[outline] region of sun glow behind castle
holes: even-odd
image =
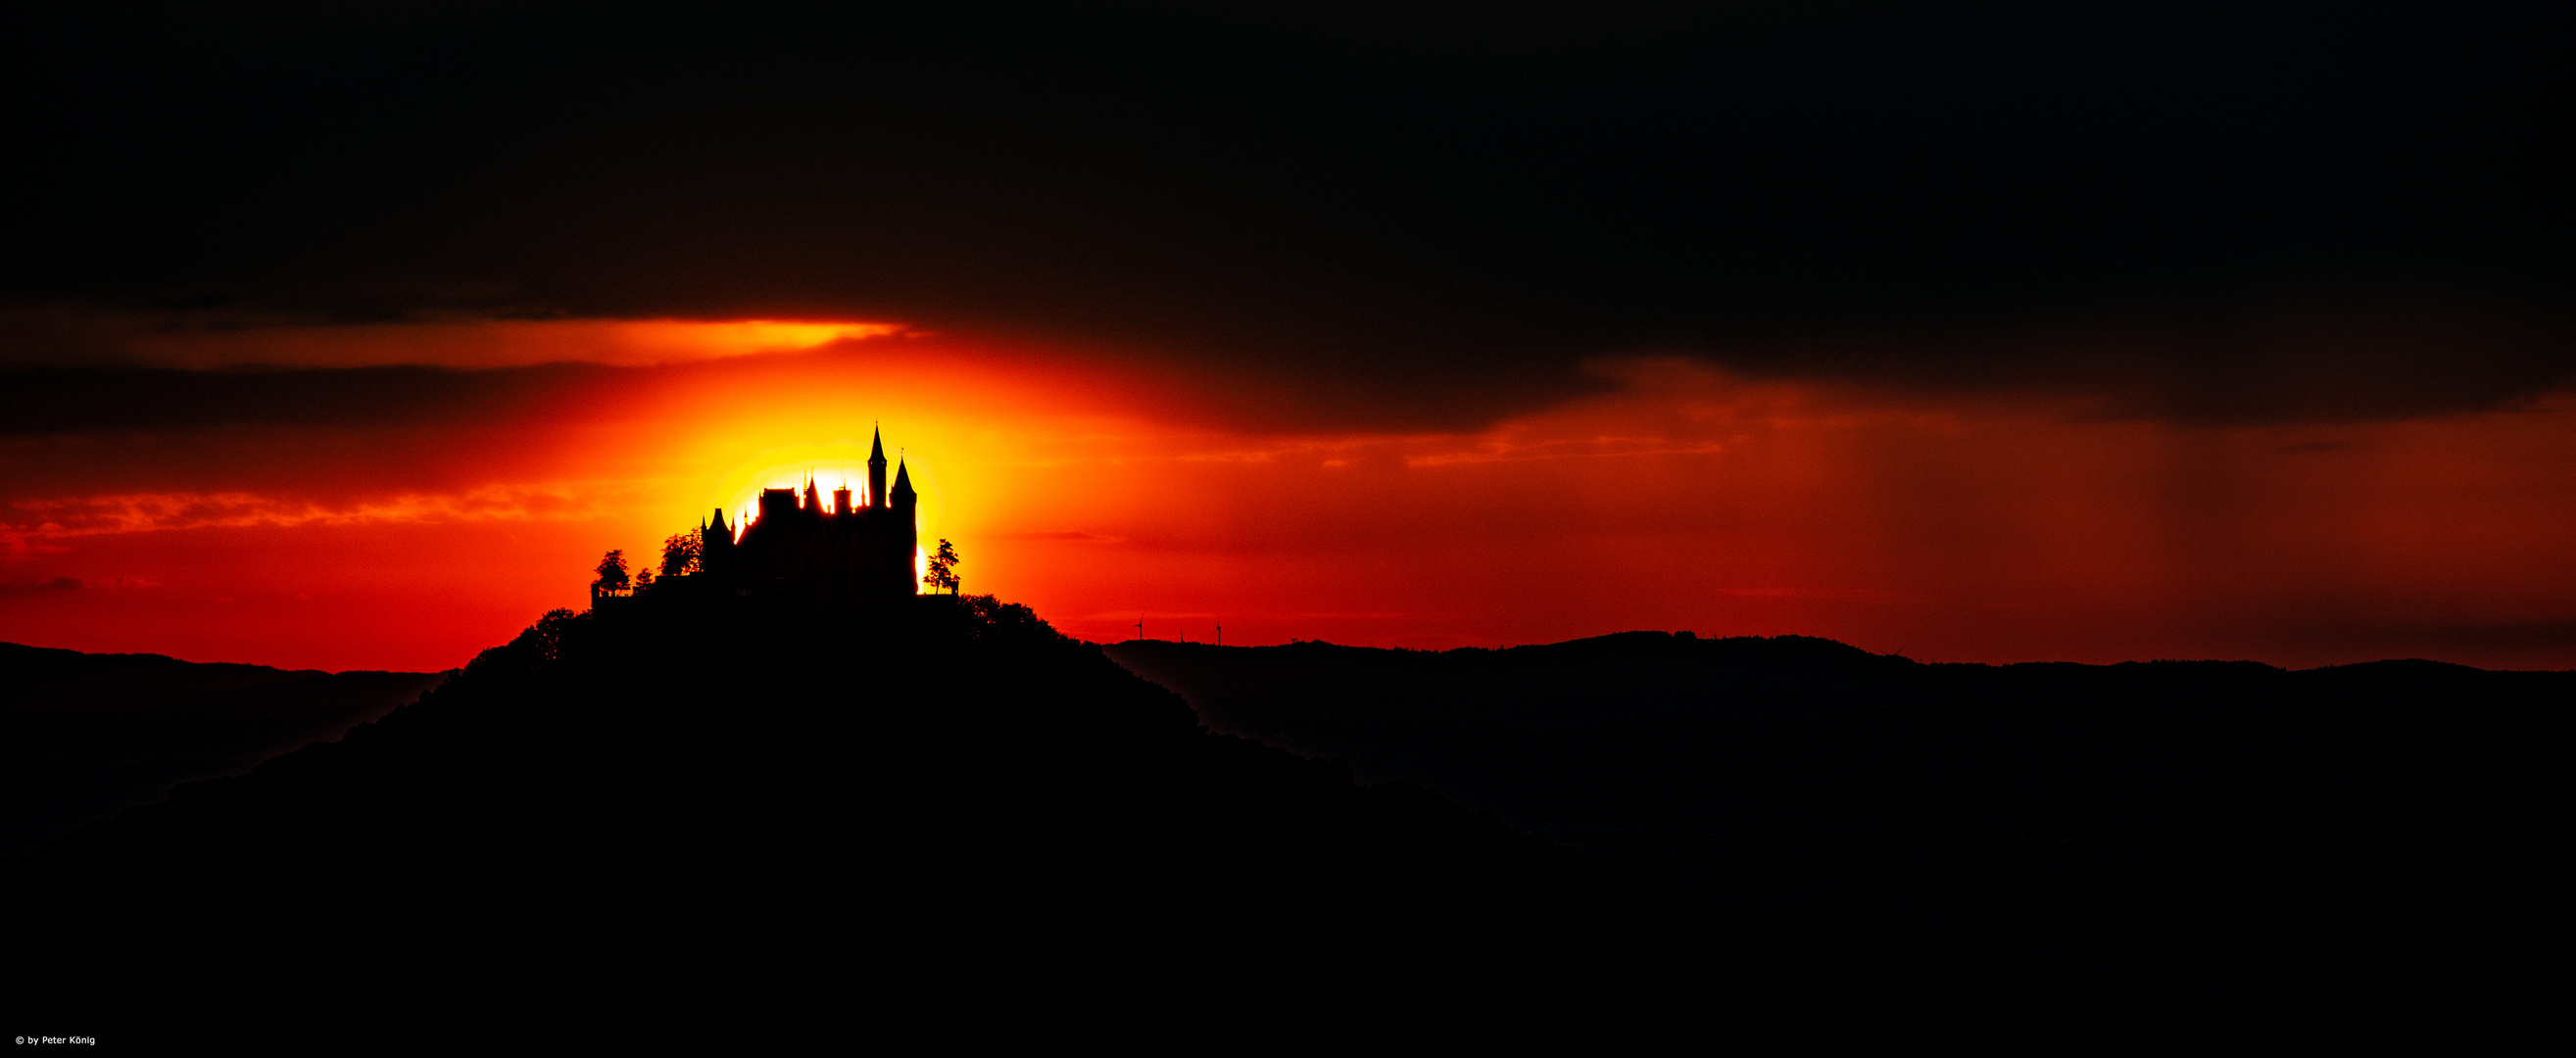
[[[801,497],[810,481],[827,499],[837,489],[849,489],[857,503],[868,505],[876,500],[867,491],[866,469],[872,446],[843,438],[828,443],[785,446],[757,453],[724,475],[710,491],[701,509],[723,510],[737,533],[759,519],[759,499],[764,490],[792,490]],[[939,476],[916,455],[898,447],[896,455],[917,492],[915,529],[919,540],[938,540],[948,510]],[[913,560],[915,588],[929,572],[928,548],[915,546]]]
[[[859,595],[920,595],[931,564],[922,540],[922,494],[912,480],[912,463],[900,447],[893,462],[886,458],[883,429],[877,427],[864,450],[844,439],[830,445],[790,445],[743,462],[715,491],[725,500],[698,524],[698,567],[689,584],[704,587],[697,579],[720,579],[734,595],[758,595],[773,581]],[[821,469],[825,457],[832,461],[832,472]],[[658,584],[641,584],[640,593]]]
[[[643,557],[719,508],[739,516],[765,487],[863,485],[864,445],[872,417],[900,425],[924,541],[957,540],[980,590],[1030,604],[1071,635],[1126,639],[1139,612],[1192,631],[1223,617],[1229,644],[1314,639],[1422,647],[1544,642],[1631,628],[1693,629],[1704,635],[1803,633],[1946,660],[2248,658],[2298,666],[2416,656],[2498,667],[2567,668],[2576,584],[2576,396],[2558,391],[2511,410],[2398,421],[2212,427],[2121,418],[2050,394],[1922,392],[1743,376],[1686,357],[1605,359],[1591,367],[1607,387],[1466,428],[1298,418],[1251,389],[1085,354],[910,332],[728,356],[712,340],[809,341],[829,328],[545,320],[502,327],[425,327],[397,359],[371,328],[329,329],[367,348],[341,356],[258,355],[273,364],[426,363],[452,370],[224,376],[280,390],[327,381],[384,418],[326,410],[276,423],[21,438],[0,462],[0,641],[326,669],[434,670],[461,664],[547,610],[579,601],[603,548]],[[602,367],[594,338],[608,332],[707,352],[654,367]],[[233,363],[245,338],[217,335],[181,363]],[[454,371],[530,359],[559,366]]]

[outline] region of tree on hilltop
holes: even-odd
[[[951,541],[941,538],[929,562],[929,573],[923,578],[923,582],[954,596],[959,594],[961,581],[954,569],[961,561]]]
[[[592,587],[609,591],[622,590],[628,587],[630,581],[626,559],[621,548],[608,551],[596,568],[598,578]]]
[[[660,571],[663,576],[686,575],[700,572],[702,568],[703,543],[703,531],[698,528],[668,537],[663,545]]]

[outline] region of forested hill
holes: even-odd
[[[0,643],[0,859],[28,856],[49,840],[127,807],[157,799],[182,782],[240,772],[313,741],[337,739],[352,727],[414,700],[446,677],[441,673],[287,670],[255,665],[189,662],[154,654],[94,654]]]
[[[2119,1000],[2099,983],[1971,943],[1825,916],[1722,915],[1406,784],[1357,785],[1346,768],[1203,730],[1188,705],[1012,605],[928,598],[901,608],[839,613],[628,609],[599,616],[559,613],[482,657],[414,705],[233,778],[201,783],[58,842],[7,878],[16,906],[45,909],[19,941],[63,960],[44,980],[63,999],[79,980],[161,981],[139,967],[252,959],[261,972],[241,979],[188,974],[189,988],[249,988],[302,1005],[416,996],[483,1028],[512,1009],[557,1012],[603,993],[623,1004],[600,1032],[729,1031],[839,1033],[854,1016],[919,1021],[940,1008],[939,1031],[997,1016],[1168,1025],[1175,1009],[1235,1011],[1266,1036],[1367,1010],[1469,1033],[1577,1023],[1596,1038],[1659,1020],[1797,1021],[1808,1032],[2004,1017],[2017,1026]]]
[[[1421,652],[1308,643],[1252,648],[1132,641],[1105,648],[1121,664],[1186,696],[1209,728],[1352,764],[1362,781],[1409,781],[1719,906],[1783,913],[1806,909],[1977,940],[2115,980],[2145,982],[2219,1006],[2365,1022],[2401,1011],[2507,1011],[2537,983],[2518,971],[2533,922],[2555,917],[2563,873],[2554,850],[2576,673],[2492,672],[2420,660],[2295,671],[2246,662],[1985,665],[1925,664],[1809,637],[1719,639],[1637,632],[1542,646]]]

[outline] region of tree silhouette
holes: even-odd
[[[598,580],[594,582],[594,587],[612,591],[625,589],[630,584],[627,563],[621,549],[612,549],[606,553],[596,569]]]
[[[703,532],[697,528],[667,538],[663,545],[660,573],[665,576],[694,574],[701,571],[701,562],[703,551]]]
[[[941,538],[929,563],[929,572],[922,581],[939,590],[944,590],[953,596],[959,594],[961,582],[955,571],[955,566],[962,562],[951,542]]]

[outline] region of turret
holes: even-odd
[[[917,493],[908,478],[908,470],[899,465],[895,482],[890,493],[893,507],[909,512],[915,509],[917,502]]]
[[[886,476],[887,462],[883,450],[880,428],[872,438],[872,453],[868,460],[868,489],[867,498],[870,506],[877,508],[888,507],[887,480]]]
[[[701,526],[700,569],[706,572],[729,570],[735,542],[734,530],[727,525],[722,508],[716,508],[710,520]]]

